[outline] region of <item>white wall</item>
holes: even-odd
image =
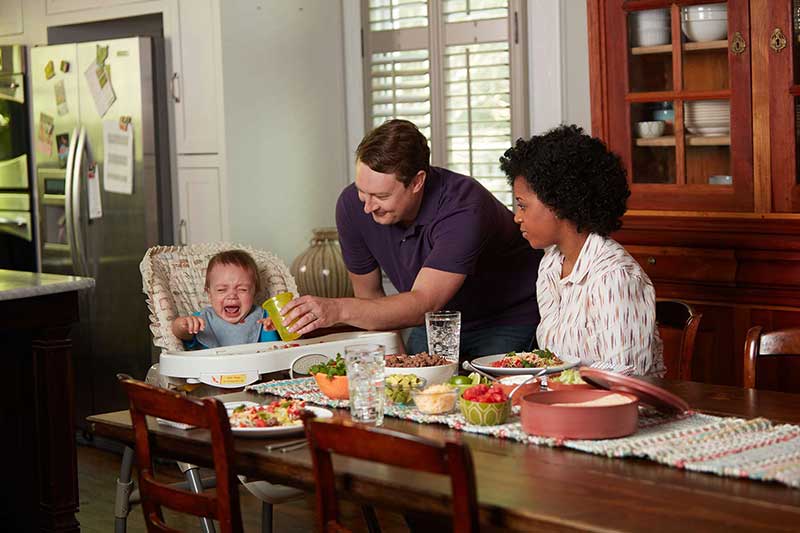
[[[222,41],[230,226],[231,241],[246,243],[273,251],[288,263],[307,247],[313,227],[334,225],[335,200],[348,181],[342,25],[342,7],[340,2],[312,0],[227,0],[222,3]]]
[[[539,134],[562,123],[579,125],[590,132],[591,122],[588,61],[587,13],[585,0],[528,0],[528,52],[530,127],[531,134]]]
[[[562,11],[563,49],[563,68],[562,73],[564,101],[563,122],[569,124],[576,124],[583,127],[587,132],[591,132],[591,115],[589,81],[587,10],[586,0],[568,0],[563,3]]]

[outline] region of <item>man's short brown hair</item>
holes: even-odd
[[[254,260],[250,254],[243,250],[227,250],[216,254],[210,259],[206,269],[205,288],[207,292],[210,288],[210,273],[215,266],[220,265],[236,265],[249,273],[256,293],[260,292],[260,278],[258,274],[258,268]]]
[[[356,151],[357,159],[374,171],[386,174],[394,174],[397,180],[401,182],[407,187],[419,171],[429,172],[430,151],[426,138],[412,122],[399,119],[394,119],[386,122],[369,132],[360,143]]]

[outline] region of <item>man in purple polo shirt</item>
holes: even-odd
[[[336,218],[343,255],[354,288],[355,298],[334,299],[305,296],[292,300],[283,310],[288,323],[298,320],[291,329],[304,334],[321,327],[344,323],[371,330],[397,329],[414,326],[407,344],[409,354],[428,349],[423,319],[426,312],[441,309],[461,311],[462,320],[461,357],[528,349],[539,321],[535,285],[541,252],[532,249],[521,235],[511,212],[474,179],[429,164],[430,152],[425,138],[410,121],[390,120],[369,133],[358,147],[355,183],[345,187],[337,203]],[[381,269],[385,272],[398,291],[397,295],[386,296],[381,284]]]

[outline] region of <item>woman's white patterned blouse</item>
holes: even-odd
[[[541,318],[537,331],[537,340],[540,348],[548,348],[557,354],[581,359],[583,364],[633,375],[662,375],[665,371],[662,352],[663,348],[656,325],[655,308],[655,290],[649,278],[634,259],[615,240],[590,233],[582,248],[571,274],[561,279],[563,256],[555,245],[547,248],[540,264],[537,285],[537,295]]]

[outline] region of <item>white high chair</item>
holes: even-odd
[[[156,246],[147,251],[140,265],[143,283],[143,290],[150,313],[150,326],[155,346],[164,350],[180,351],[184,349],[182,342],[171,332],[171,324],[176,317],[188,315],[210,304],[204,288],[206,267],[212,255],[226,250],[240,249],[248,252],[255,261],[262,287],[255,297],[257,303],[281,292],[288,291],[297,294],[296,284],[289,270],[283,262],[272,253],[239,245],[223,243],[212,243],[181,246]],[[272,505],[302,498],[303,492],[293,488],[260,481],[245,482],[241,477],[244,487],[262,501],[262,532],[272,532]],[[138,493],[132,490],[131,471],[135,452],[126,446],[117,483],[115,510],[115,532],[125,533],[130,504],[138,502]],[[213,486],[214,480],[202,480],[195,465],[178,462],[179,467],[186,477],[186,486],[197,493],[206,488]],[[150,369],[147,380],[164,387],[168,384]],[[203,519],[200,526],[204,532],[214,532],[214,525],[209,519]]]

